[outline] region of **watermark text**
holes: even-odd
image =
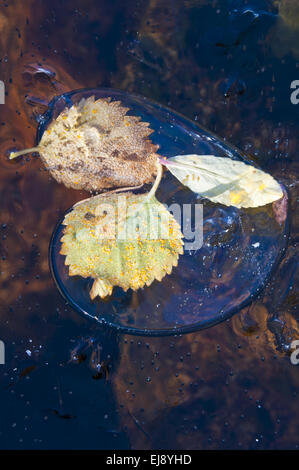
[[[299,340],[293,340],[291,344],[291,349],[294,349],[290,357],[290,362],[291,360],[292,365],[298,365],[299,363]]]
[[[296,105],[299,104],[299,80],[293,80],[291,83],[290,88],[294,90],[291,94],[290,96],[290,100],[292,104]]]
[[[0,104],[5,104],[5,86],[4,82],[0,80]]]
[[[5,363],[5,346],[4,342],[0,340],[0,365],[4,365]]]
[[[112,204],[104,202],[97,206],[94,214],[87,213],[84,217],[88,220],[92,219],[95,229],[95,235],[98,240],[108,239],[116,239],[119,241],[166,240],[172,240],[176,232],[174,218],[181,228],[184,239],[184,249],[188,251],[201,249],[203,242],[203,208],[202,204],[181,204],[174,203],[168,206],[149,202],[133,204],[128,207],[126,197],[119,196],[116,204]],[[86,235],[86,228],[81,229],[76,236],[78,240],[84,239]]]

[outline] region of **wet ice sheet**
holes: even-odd
[[[283,254],[287,243],[286,204],[282,219],[278,221],[272,205],[251,209],[240,210],[233,207],[225,207],[199,198],[196,194],[184,187],[174,178],[167,171],[157,193],[158,199],[170,208],[174,203],[179,205],[181,216],[179,222],[185,237],[185,254],[180,257],[178,266],[160,282],[154,282],[151,286],[137,291],[124,293],[122,289],[114,289],[113,294],[108,300],[90,301],[89,293],[93,280],[68,276],[68,267],[64,265],[65,257],[60,254],[63,226],[58,224],[51,243],[50,260],[54,277],[61,292],[78,311],[102,322],[136,334],[163,334],[194,330],[209,326],[230,316],[252,300],[264,286],[276,264]],[[160,146],[159,153],[164,156],[173,156],[179,153],[209,154],[237,159],[245,158],[236,150],[212,134],[171,111],[142,98],[119,92],[98,89],[66,94],[56,99],[50,105],[44,121],[40,129],[40,135],[64,107],[77,102],[82,98],[94,95],[98,98],[107,96],[120,101],[130,109],[130,113],[140,116],[155,131],[151,136],[152,141]],[[202,205],[202,220],[195,217],[195,205]],[[197,243],[193,233],[188,234],[187,230],[201,236],[203,231],[203,243]],[[187,224],[184,218],[190,218]]]

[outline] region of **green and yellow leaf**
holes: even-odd
[[[155,279],[159,281],[167,274],[171,273],[173,266],[177,265],[179,256],[183,251],[182,233],[178,224],[174,218],[167,210],[154,196],[148,199],[148,194],[136,195],[129,193],[115,194],[95,196],[78,204],[66,216],[63,223],[65,227],[62,242],[61,254],[66,255],[65,264],[69,266],[69,274],[93,278],[95,281],[90,293],[91,298],[98,296],[103,297],[110,295],[114,286],[119,286],[126,291],[130,288],[135,290],[144,286],[149,286]]]

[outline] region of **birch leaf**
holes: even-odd
[[[195,155],[179,155],[166,160],[160,159],[160,162],[165,165],[180,182],[188,187],[194,192],[216,203],[220,203],[229,206],[234,206],[238,208],[245,208],[262,206],[273,202],[283,197],[283,192],[278,182],[270,175],[248,164],[228,158],[209,155]]]
[[[174,218],[167,210],[154,196],[148,199],[148,194],[136,195],[130,193],[114,194],[101,195],[90,198],[76,205],[66,216],[63,223],[65,225],[64,234],[61,240],[62,244],[61,253],[66,256],[65,263],[69,268],[69,276],[76,275],[93,278],[95,281],[90,292],[91,299],[97,296],[103,297],[110,295],[114,286],[122,287],[125,291],[130,288],[134,290],[150,284],[156,279],[160,281],[165,275],[171,273],[173,266],[177,265],[179,256],[183,251],[182,233],[178,224]]]
[[[149,128],[149,124],[141,121],[140,117],[127,115],[129,108],[123,107],[119,101],[113,101],[109,98],[95,100],[94,96],[90,97],[66,109],[55,119],[44,133],[38,146],[30,149],[11,153],[10,160],[26,153],[38,152],[43,162],[54,178],[68,187],[93,191],[101,191],[108,188],[119,187],[132,187],[151,182],[156,172],[157,146],[152,143],[149,136],[153,131]]]

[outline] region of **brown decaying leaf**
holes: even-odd
[[[127,115],[129,108],[123,107],[119,101],[113,101],[109,98],[95,100],[92,96],[64,110],[44,133],[38,147],[21,152],[14,152],[10,155],[11,159],[22,154],[37,151],[45,165],[57,181],[62,183],[67,187],[92,191],[102,191],[108,188],[131,186],[131,187],[151,182],[156,174],[156,165],[158,145],[154,145],[148,137],[153,131],[149,128],[149,124],[141,121],[140,117]]]

